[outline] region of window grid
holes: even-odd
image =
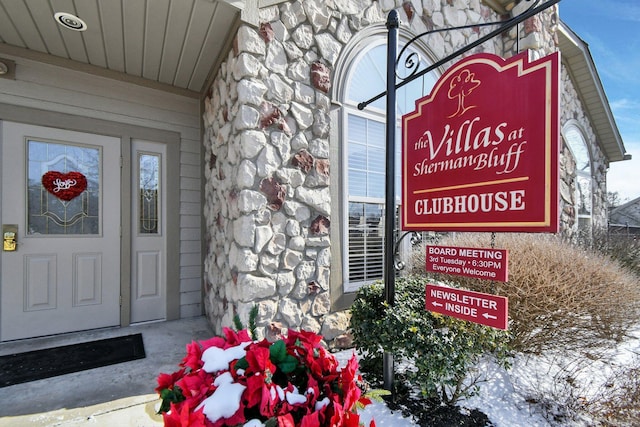
[[[353,286],[359,286],[382,278],[384,270],[384,218],[385,196],[385,154],[386,146],[385,123],[378,118],[364,117],[348,113],[348,175],[349,179],[348,260],[348,281]]]
[[[345,145],[344,149],[347,173],[345,184],[348,195],[345,208],[346,212],[345,217],[347,232],[345,240],[345,290],[350,291],[356,290],[359,286],[384,278],[384,253],[386,178],[386,123],[384,99],[374,102],[364,112],[356,109],[358,102],[368,99],[385,89],[386,45],[382,43],[370,42],[368,49],[354,60],[347,78],[348,82],[344,103],[346,115]],[[395,179],[396,205],[400,204],[401,115],[414,110],[415,100],[429,92],[437,80],[434,73],[430,73],[421,80],[413,81],[397,92],[398,118],[396,131],[395,164]]]
[[[591,231],[592,217],[593,180],[591,174],[591,160],[589,150],[582,132],[575,124],[571,124],[564,129],[563,135],[576,164],[575,191],[574,201],[576,214],[576,220],[579,231],[587,232]]]

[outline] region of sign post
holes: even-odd
[[[387,21],[388,36],[387,53],[387,91],[386,116],[386,162],[385,227],[384,251],[385,255],[384,273],[385,281],[385,300],[389,306],[393,306],[395,302],[395,272],[393,254],[395,241],[394,237],[395,225],[395,142],[396,116],[395,67],[397,52],[397,33],[399,26],[398,12],[394,9],[390,11]],[[385,389],[393,390],[394,372],[393,354],[385,352],[383,356],[383,381]]]

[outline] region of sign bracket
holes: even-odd
[[[427,31],[416,36],[409,40],[405,46],[401,49],[398,60],[408,47],[419,39],[425,36],[436,33],[471,28],[500,25],[501,26],[473,42],[468,45],[464,46],[424,69],[418,72],[417,65],[411,74],[404,78],[400,78],[401,82],[392,86],[394,91],[451,61],[457,57],[469,51],[506,31],[554,5],[562,0],[549,0],[543,4],[536,7],[538,0],[526,11],[505,21],[484,23],[439,29]],[[359,110],[363,110],[369,105],[391,92],[387,86],[387,90],[365,101],[359,103],[357,107]],[[396,9],[389,12],[387,23],[387,29],[392,21],[397,20],[399,28],[399,20]],[[393,64],[394,70],[397,66],[397,60],[393,60]],[[407,58],[407,62],[415,56],[411,55]],[[413,62],[406,65],[413,66]],[[394,80],[397,73],[394,72]],[[395,14],[395,18],[391,17]]]

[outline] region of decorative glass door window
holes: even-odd
[[[28,171],[27,194],[27,234],[32,235],[100,235],[100,197],[101,149],[97,147],[83,146],[55,142],[28,140],[27,145]]]
[[[140,234],[159,234],[159,209],[160,205],[159,201],[160,169],[160,156],[153,154],[145,154],[139,153],[138,158],[139,196],[139,217],[138,228]]]

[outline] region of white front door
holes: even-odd
[[[1,218],[3,229],[17,227],[17,246],[15,251],[3,251],[1,260],[0,307],[0,341],[19,339],[120,325],[120,148],[120,138],[0,121],[2,129],[0,141],[2,164],[2,190]]]

